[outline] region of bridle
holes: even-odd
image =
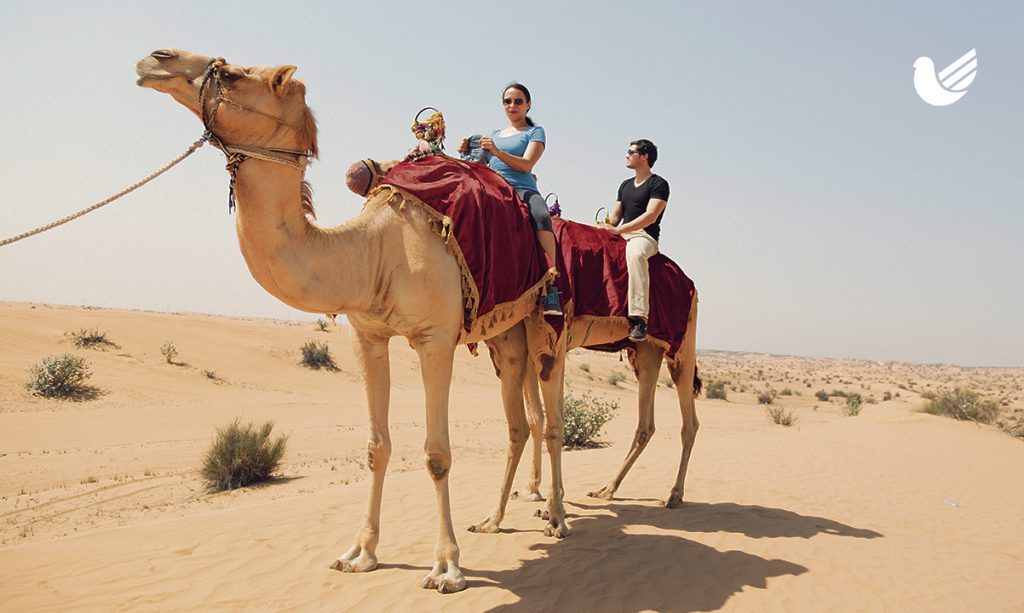
[[[227,159],[226,168],[230,175],[228,204],[229,214],[235,207],[235,184],[238,167],[247,159],[253,158],[280,164],[304,171],[312,152],[244,145],[231,145],[224,142],[213,130],[220,104],[225,103],[235,108],[256,114],[274,121],[280,126],[300,132],[301,128],[269,114],[232,99],[224,92],[223,81],[219,70],[226,64],[225,58],[213,58],[205,69],[199,92],[200,115],[205,129],[202,139],[223,152]],[[212,103],[208,103],[212,84],[214,94]]]

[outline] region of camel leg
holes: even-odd
[[[663,354],[662,349],[650,342],[637,343],[635,357],[635,372],[638,383],[638,423],[631,446],[621,467],[611,482],[599,490],[587,493],[592,497],[607,500],[611,500],[628,472],[646,447],[655,431],[654,410],[655,393]]]
[[[545,535],[563,539],[571,534],[565,519],[566,515],[563,503],[564,490],[562,480],[561,454],[564,440],[563,404],[565,355],[566,350],[564,338],[555,346],[555,355],[534,350],[539,340],[539,336],[531,339],[531,355],[540,355],[536,361],[541,387],[545,412],[544,434],[551,465],[551,486],[546,513],[538,511],[539,515],[547,520]]]
[[[436,589],[442,593],[456,592],[465,588],[466,582],[459,566],[459,551],[452,522],[448,481],[452,460],[448,425],[448,406],[454,358],[455,340],[448,331],[429,331],[410,341],[419,356],[422,377],[426,399],[426,422],[425,461],[428,472],[434,482],[438,508],[438,520],[439,534],[434,554],[435,560],[431,572],[423,579],[422,586],[426,589]]]
[[[540,492],[543,447],[544,423],[544,415],[540,397],[539,386],[536,369],[527,368],[523,391],[526,400],[527,414],[532,450],[532,459],[527,494],[517,497],[522,500],[534,502],[545,500]]]
[[[367,464],[371,474],[371,487],[364,523],[356,536],[354,545],[334,562],[331,568],[345,572],[367,572],[378,566],[375,552],[379,539],[381,502],[384,481],[392,447],[389,432],[388,420],[390,385],[388,338],[369,335],[353,329],[355,334],[354,353],[362,369],[368,402],[370,427],[367,457]]]
[[[674,360],[669,363],[669,369],[678,395],[683,422],[681,431],[682,449],[680,464],[675,483],[665,503],[665,507],[674,508],[682,505],[685,480],[688,464],[699,425],[695,407],[694,379],[696,368],[696,341],[697,297],[695,292],[692,302],[687,327],[682,345]]]
[[[503,519],[516,471],[523,453],[528,435],[527,421],[523,404],[523,389],[527,359],[528,359],[524,327],[520,323],[508,331],[486,342],[497,373],[501,381],[502,398],[508,425],[509,436],[505,471],[497,505],[491,514],[482,522],[469,526],[469,532],[496,533],[500,531],[500,524]]]

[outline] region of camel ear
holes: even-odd
[[[298,68],[292,65],[285,65],[277,68],[270,80],[270,86],[272,91],[276,96],[281,97],[286,93],[287,87],[291,80],[292,75]]]

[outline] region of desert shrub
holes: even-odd
[[[846,398],[846,402],[842,412],[847,416],[858,416],[863,406],[863,399],[861,395],[857,393],[851,393]]]
[[[891,392],[887,391],[883,393],[882,401],[888,401],[892,400],[893,396]]]
[[[1019,438],[1024,438],[1024,416],[1018,416],[1008,417],[1007,419],[998,421],[996,425],[1009,434]]]
[[[318,343],[311,341],[303,345],[301,349],[302,353],[301,364],[314,369],[319,369],[336,370],[336,367],[330,354],[327,343]]]
[[[790,388],[786,388],[781,391],[779,395],[784,396],[793,396],[793,392]]]
[[[317,330],[325,332],[329,330],[329,322],[321,318],[318,318],[315,323]]]
[[[966,420],[989,424],[993,422],[999,414],[1001,410],[997,402],[992,400],[982,399],[978,393],[968,389],[958,388],[951,391],[944,390],[937,393],[923,408],[924,412],[935,415],[941,415],[961,420]]]
[[[927,391],[925,391],[920,393],[921,398],[925,399],[926,400],[935,400],[937,395],[933,392]]]
[[[67,333],[76,347],[83,348],[91,348],[105,346],[116,347],[116,344],[109,340],[105,332],[101,332],[96,328],[90,329],[80,328],[79,330]]]
[[[167,363],[173,363],[178,354],[178,351],[172,341],[167,341],[161,346],[160,350],[161,354],[166,358]]]
[[[672,389],[675,387],[675,383],[673,381],[670,376],[667,376],[663,377],[662,381],[665,385],[667,388]]]
[[[769,389],[765,391],[758,394],[758,401],[760,404],[764,404],[768,405],[774,402],[777,395],[776,390]]]
[[[830,396],[833,397],[841,397],[846,398],[848,394],[843,390],[835,389],[831,392]]]
[[[823,401],[828,401],[830,397],[829,397],[828,393],[823,390],[820,390],[815,393],[815,396],[818,400]]]
[[[70,354],[62,354],[55,356],[49,356],[30,368],[30,376],[26,386],[34,394],[47,397],[74,397],[85,390],[83,384],[91,375],[86,360],[81,357]]]
[[[611,385],[617,387],[619,383],[626,380],[626,377],[623,373],[615,371],[607,378],[607,382]]]
[[[207,453],[201,471],[202,475],[211,490],[219,491],[243,487],[269,479],[272,474],[277,471],[286,448],[287,436],[279,436],[275,439],[270,439],[274,423],[269,421],[258,427],[253,423],[241,424],[237,419],[226,427],[219,429],[213,443]]]
[[[563,446],[574,448],[593,447],[597,445],[596,440],[605,424],[613,418],[619,407],[617,402],[598,399],[585,392],[579,398],[569,390],[565,390],[563,412],[564,427]]]
[[[796,423],[798,417],[791,411],[787,410],[783,407],[778,405],[770,405],[765,407],[765,411],[767,416],[774,424],[788,427]]]
[[[721,380],[717,380],[713,381],[710,381],[706,389],[706,398],[711,399],[718,399],[727,400],[726,386],[729,381]]]
[[[591,371],[591,366],[587,363],[581,363],[579,367],[581,371],[588,373],[592,372]]]

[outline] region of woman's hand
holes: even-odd
[[[457,150],[460,153],[467,154],[470,150],[469,145],[469,141],[467,138],[463,138],[459,143]]]
[[[487,151],[492,154],[496,155],[495,151],[498,149],[494,143],[493,139],[487,136],[483,136],[480,141],[481,147],[483,150]]]

